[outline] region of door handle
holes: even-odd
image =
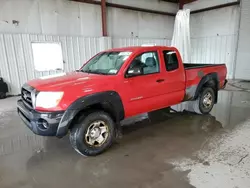
[[[163,79],[160,79],[156,80],[156,82],[160,83],[166,81]]]

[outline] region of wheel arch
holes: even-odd
[[[219,82],[219,78],[217,73],[210,73],[206,75],[200,80],[200,81],[198,85],[194,96],[194,100],[196,100],[198,97],[200,93],[204,87],[210,87],[214,89],[215,95],[215,103],[217,103],[218,98]]]
[[[101,92],[85,96],[78,99],[69,106],[69,107],[64,114],[61,120],[57,130],[57,137],[62,137],[66,135],[68,131],[74,123],[78,118],[80,116],[85,113],[89,113],[92,111],[102,110],[109,114],[115,122],[115,123],[119,125],[119,122],[124,119],[125,114],[123,104],[120,96],[117,92],[113,91],[104,91],[106,92]]]

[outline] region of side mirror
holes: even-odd
[[[130,68],[127,73],[126,76],[127,77],[132,77],[142,75],[142,69],[137,67],[133,67],[135,68]]]

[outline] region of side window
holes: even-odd
[[[132,68],[140,68],[142,70],[142,74],[145,75],[154,73],[158,73],[160,71],[159,66],[159,62],[157,52],[146,52],[142,54],[141,54],[134,59],[131,64],[128,70]]]
[[[165,64],[166,65],[166,69],[167,71],[171,71],[175,70],[179,68],[179,65],[176,53],[175,51],[163,51]]]

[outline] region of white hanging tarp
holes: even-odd
[[[191,51],[190,32],[190,10],[188,9],[186,10],[179,10],[176,16],[175,21],[174,31],[172,41],[171,46],[176,47],[179,51],[182,57],[184,63],[191,63]]]

